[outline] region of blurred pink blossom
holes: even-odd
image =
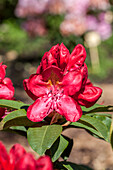
[[[97,29],[98,23],[97,18],[95,16],[91,15],[87,15],[86,17],[87,29],[89,30],[93,30]]]
[[[49,0],[19,0],[15,11],[16,16],[21,17],[35,16],[41,14],[46,11]]]
[[[27,20],[22,24],[24,29],[27,31],[30,36],[36,36],[39,35],[37,36],[42,36],[46,34],[47,32],[45,25],[45,23],[43,19],[33,19],[35,18]]]
[[[70,35],[68,34],[80,35],[84,34],[86,30],[85,18],[81,17],[77,18],[78,17],[69,17],[69,16],[61,23],[60,28],[60,30],[63,35]]]
[[[109,8],[110,4],[109,5],[109,0],[90,0],[90,5],[93,9],[94,8],[105,10]]]
[[[112,29],[110,24],[106,22],[105,17],[105,15],[110,6],[109,0],[69,0],[53,0],[55,1],[49,0],[18,0],[18,3],[15,12],[16,16],[21,17],[26,17],[27,21],[23,23],[23,28],[27,31],[30,36],[35,36],[40,35],[38,36],[44,35],[47,31],[46,32],[46,27],[44,21],[35,18],[45,13],[49,14],[64,14],[64,20],[61,24],[60,26],[60,30],[62,35],[66,35],[73,34],[79,36],[83,35],[85,32],[90,31],[95,31],[99,33],[102,40],[106,39],[110,37],[112,33]],[[89,12],[93,12],[92,11],[97,14],[95,15],[92,13],[89,14]],[[97,10],[100,11],[99,13],[96,13]],[[100,12],[103,11],[104,10],[105,12]]]
[[[48,4],[48,7],[49,13],[54,14],[61,14],[66,12],[66,9],[64,0],[53,0],[55,1],[50,0]]]
[[[67,0],[64,0],[64,4],[66,4],[64,6],[66,7],[66,11],[68,11],[68,13],[73,13],[77,15],[85,15],[89,6],[89,4],[90,0],[82,0],[84,1],[78,0],[69,0],[71,1]]]
[[[102,40],[108,39],[111,35],[112,33],[112,29],[110,24],[106,22],[105,17],[105,12],[104,14],[103,12],[99,14],[97,19],[96,17],[92,15],[88,15],[86,16],[87,30],[90,31],[96,31],[100,36]]]
[[[102,40],[108,39],[111,35],[112,34],[112,30],[111,25],[103,21],[104,22],[100,22],[97,28],[97,31],[100,35]]]

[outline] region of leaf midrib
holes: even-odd
[[[103,134],[92,124],[86,120],[85,121],[83,117],[83,121],[87,122],[88,123],[94,127],[105,139],[108,139],[108,134],[107,137],[103,136]],[[105,128],[107,132],[107,127],[104,123],[99,120],[97,120],[101,122],[101,125],[102,123],[105,127]],[[94,117],[93,119],[95,119]],[[81,119],[82,121],[82,118]],[[85,119],[86,119],[86,118],[85,117]]]
[[[45,128],[45,131],[43,137],[42,137],[42,143],[41,143],[41,147],[40,148],[42,148],[43,145],[43,141],[44,141],[43,139],[44,139],[45,136],[46,136],[45,134],[46,134],[47,130],[49,127],[48,126]],[[42,150],[42,149],[41,149]]]

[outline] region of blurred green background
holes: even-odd
[[[22,24],[26,19],[26,17],[18,17],[15,15],[15,11],[18,1],[16,0],[0,0],[0,62],[4,61],[3,62],[8,65],[7,72],[7,76],[11,77],[15,87],[22,87],[22,82],[24,78],[28,78],[30,74],[35,72],[38,65],[44,53],[49,50],[52,46],[57,44],[63,42],[71,53],[73,49],[78,43],[84,44],[87,52],[87,57],[86,62],[88,67],[89,73],[89,77],[95,82],[100,82],[109,83],[113,82],[113,34],[111,34],[109,38],[105,40],[101,40],[101,43],[96,47],[98,51],[99,58],[99,62],[100,66],[98,72],[92,69],[91,61],[89,49],[84,41],[84,36],[87,32],[87,31],[81,35],[77,35],[73,34],[65,35],[62,34],[59,28],[65,17],[65,13],[58,13],[44,12],[39,14],[38,18],[43,18],[46,26],[47,32],[43,35],[38,35],[32,36],[27,33],[25,29],[23,29]],[[101,10],[95,8],[92,14],[96,16]],[[112,2],[111,0],[111,4],[109,9],[111,12],[113,11]],[[113,28],[112,22],[110,27]],[[108,11],[106,9],[104,12]]]

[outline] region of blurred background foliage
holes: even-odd
[[[32,4],[31,9],[29,0],[26,1],[27,5],[26,6],[24,0],[0,0],[0,62],[4,61],[3,62],[8,65],[7,75],[11,77],[13,82],[16,87],[22,87],[22,82],[24,78],[28,78],[30,74],[35,72],[38,65],[44,53],[49,50],[52,46],[57,44],[63,42],[71,53],[73,49],[79,42],[85,46],[87,53],[87,57],[86,62],[88,66],[89,72],[89,76],[93,81],[98,82],[103,82],[107,83],[109,82],[113,82],[113,36],[112,32],[113,26],[113,4],[112,0],[99,0],[98,2],[89,0],[85,0],[86,4],[81,5],[82,9],[78,9],[77,5],[78,4],[74,5],[75,1],[81,1],[79,0],[71,0],[72,6],[66,2],[68,1],[60,0],[56,1],[48,0],[31,0]],[[92,39],[96,39],[94,33],[99,36],[99,41],[96,45],[92,46],[87,44],[86,36],[90,31]],[[93,60],[94,63],[91,62],[92,49],[97,51],[98,54],[96,54],[99,59],[99,70],[95,64],[95,69],[92,68],[92,64],[94,64],[95,58]],[[103,22],[106,24],[104,21],[100,21],[100,14],[105,15],[110,14],[108,18],[109,22],[105,26],[103,30],[99,29],[99,24]],[[94,22],[92,25],[93,19],[99,21],[96,27]],[[80,12],[76,13],[75,12],[77,8],[79,11]],[[100,8],[104,2],[103,9]],[[42,11],[38,9],[43,6]],[[76,5],[75,9],[71,8]],[[83,26],[83,21],[87,21],[85,22]],[[89,6],[89,1],[91,1]],[[63,4],[65,2],[68,4]],[[94,29],[92,27],[92,26],[96,28]],[[103,35],[105,31],[105,36]],[[33,7],[37,7],[36,9]]]

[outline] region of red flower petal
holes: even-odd
[[[90,107],[96,103],[96,102],[100,97],[102,93],[102,89],[98,87],[93,86],[91,82],[88,80],[87,79],[87,84],[86,82],[85,88],[81,94],[79,94],[78,99],[79,104],[80,104],[86,107]]]
[[[24,148],[19,144],[17,144],[13,145],[13,146],[10,150],[9,157],[10,155],[10,163],[13,165],[15,165],[20,158],[26,154],[26,152]]]
[[[12,98],[14,95],[14,87],[12,86],[13,87],[6,85],[8,84],[0,84],[0,99],[12,99]]]
[[[88,71],[87,66],[84,62],[84,64],[81,69],[81,73],[83,77],[82,83],[82,87],[83,89],[87,81],[88,75]]]
[[[5,71],[7,67],[6,65],[2,65],[2,63],[0,63],[0,81],[3,80],[6,74],[6,71]]]
[[[42,70],[42,65],[41,62],[37,69],[36,73],[39,74],[41,74]]]
[[[28,107],[27,114],[28,119],[29,119],[34,122],[38,122],[43,120],[46,116],[48,116],[49,113],[52,113],[50,112],[54,110],[50,107],[52,107],[52,103],[51,99],[46,96],[44,96],[39,98],[33,103],[33,104]]]
[[[54,46],[50,49],[50,52],[52,55],[55,60],[56,58],[56,62],[57,60],[59,56],[59,44],[58,44]],[[54,62],[50,61],[48,62],[55,64]],[[58,63],[56,63],[56,64],[57,64]]]
[[[5,147],[2,143],[1,141],[0,143],[0,156],[4,161],[8,161],[9,160],[9,156],[8,155]]]
[[[74,49],[71,54],[69,58],[69,61],[67,66],[67,70],[71,71],[77,69],[77,68],[82,66],[84,63],[86,56],[86,52],[84,47],[80,44],[78,44]]]
[[[73,95],[78,92],[80,91],[82,83],[82,77],[83,79],[81,72],[80,74],[80,70],[79,72],[73,71],[72,72],[68,72],[63,78],[62,82],[60,83],[62,87],[64,90],[64,94],[69,95]]]
[[[36,164],[37,162],[37,170],[53,170],[53,166],[51,160],[49,156],[42,156],[37,160]]]
[[[29,89],[29,84],[28,83],[29,79],[24,79],[23,84],[25,90],[28,95],[34,100],[38,99],[37,98],[37,96],[32,93]]]
[[[57,107],[55,109],[58,113],[65,117],[67,121],[75,122],[80,119],[81,115],[82,117],[82,112],[81,108],[76,101],[71,98],[71,97],[64,95],[57,101]]]
[[[54,46],[50,49],[50,51],[45,53],[43,57],[41,62],[42,66],[43,71],[44,70],[48,67],[52,65],[58,66],[57,60],[59,53],[59,45],[58,44]]]
[[[23,82],[24,88],[28,95],[34,100],[35,100],[39,97],[45,95],[43,94],[47,93],[48,89],[47,88],[48,83],[43,81],[42,78],[42,76],[41,75],[33,74],[28,78],[30,79],[25,79]]]
[[[0,170],[53,170],[53,166],[51,160],[49,156],[43,156],[41,157],[37,160],[35,160],[32,154],[28,153],[26,153],[25,149],[19,144],[15,144],[11,149],[9,155],[8,157],[8,155],[5,147],[2,143],[1,141],[0,144]]]
[[[4,169],[2,170],[4,170],[8,169],[9,161],[9,156],[8,155],[5,147],[2,143],[1,141],[0,143],[0,170]]]
[[[55,81],[61,81],[63,77],[63,75],[60,68],[59,68],[55,66],[51,66],[47,68],[47,70],[46,68],[42,74],[44,81],[52,80],[50,81],[55,82],[53,84],[57,82]]]
[[[70,54],[68,49],[67,49],[63,43],[61,43],[60,48],[60,55],[58,59],[60,61],[58,61],[60,68],[64,70],[67,64],[69,57]]]
[[[69,95],[76,95],[78,96],[77,92],[78,93],[80,90],[82,86],[83,88],[87,80],[88,74],[88,72],[86,64],[83,64],[85,65],[80,68],[82,69],[78,69],[75,71],[68,72],[63,78],[62,82],[57,83],[60,85],[61,85],[62,89],[63,87],[64,93],[64,94]]]
[[[14,90],[15,92],[12,81],[11,80],[11,79],[6,77],[6,78],[3,79],[5,80],[1,81],[13,92],[13,96],[12,97],[14,96]]]
[[[34,158],[30,153],[26,153],[21,159],[19,159],[15,166],[15,170],[36,170],[36,162]]]

